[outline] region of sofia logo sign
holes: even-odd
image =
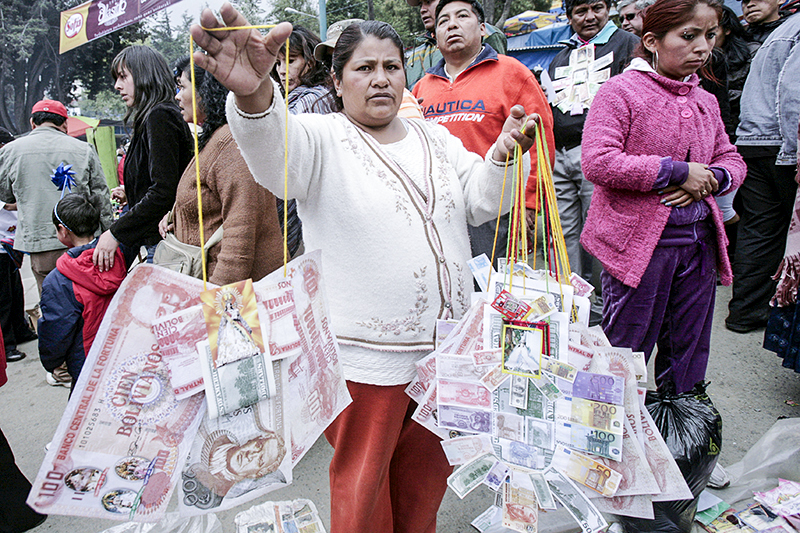
[[[64,33],[67,38],[72,38],[76,36],[80,31],[83,26],[83,16],[79,13],[75,13],[68,19],[64,27]]]
[[[59,52],[62,53],[144,19],[181,0],[87,0],[83,3],[60,13],[60,25],[63,29],[59,36]],[[1,5],[6,0],[0,0]]]

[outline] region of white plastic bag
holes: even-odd
[[[167,513],[161,521],[154,523],[128,522],[114,526],[101,532],[102,533],[223,533],[223,528],[221,523],[215,514],[211,513],[199,516],[187,517],[182,517],[176,512],[174,513]]]
[[[776,422],[745,455],[742,460],[726,468],[731,478],[730,486],[722,490],[712,490],[713,494],[721,498],[730,505],[753,497],[753,492],[770,490],[778,485],[778,478],[793,480],[800,480],[800,424],[800,418],[788,418]]]

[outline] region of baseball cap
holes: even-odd
[[[41,100],[34,105],[31,113],[42,112],[47,112],[62,116],[62,117],[67,118],[68,116],[66,107],[60,102],[53,100]]]
[[[364,19],[348,19],[336,22],[328,28],[326,34],[327,37],[326,41],[320,43],[315,46],[314,52],[314,56],[317,61],[323,61],[326,56],[332,55],[334,49],[339,37],[346,28],[354,24],[364,22]]]
[[[417,7],[422,3],[421,0],[406,0],[407,4],[412,7]]]

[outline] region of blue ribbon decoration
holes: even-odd
[[[62,161],[57,168],[53,170],[53,175],[50,176],[52,182],[57,186],[58,190],[62,191],[61,198],[63,198],[65,191],[69,190],[71,193],[71,189],[75,184],[75,172],[71,170],[73,165],[66,165],[66,167]]]

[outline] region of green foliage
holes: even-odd
[[[188,54],[189,46],[189,28],[192,23],[192,17],[184,11],[181,21],[177,26],[170,20],[169,11],[165,9],[157,14],[147,24],[150,34],[148,44],[161,53],[165,58],[171,67],[179,58]]]
[[[74,6],[74,0],[2,0],[0,11],[0,124],[18,134],[29,130],[28,119],[30,110],[35,102],[45,97],[56,99],[68,104],[82,92],[97,92],[111,86],[108,68],[111,60],[124,46],[145,38],[139,24],[130,26],[95,41],[62,54],[58,53],[60,11]]]
[[[375,18],[391,24],[399,34],[406,48],[413,47],[415,36],[424,33],[424,27],[421,21],[418,8],[413,8],[408,5],[405,0],[375,0]]]
[[[92,98],[88,97],[84,97],[78,100],[78,106],[81,110],[81,114],[85,116],[116,120],[122,120],[125,114],[127,108],[117,92],[111,89],[107,89],[94,93]]]
[[[318,9],[318,3],[312,0],[274,0],[272,3],[272,8],[265,18],[267,24],[275,24],[279,22],[286,21],[304,26],[318,34],[319,23],[316,17]],[[286,8],[290,8],[302,12],[314,15],[314,17],[305,16],[286,12]]]
[[[512,0],[509,17],[514,16],[528,10],[531,10],[543,12],[548,12],[551,8],[552,3],[551,0]]]
[[[260,25],[265,23],[265,14],[261,6],[261,2],[258,0],[233,0],[232,4],[238,9],[252,25]]]

